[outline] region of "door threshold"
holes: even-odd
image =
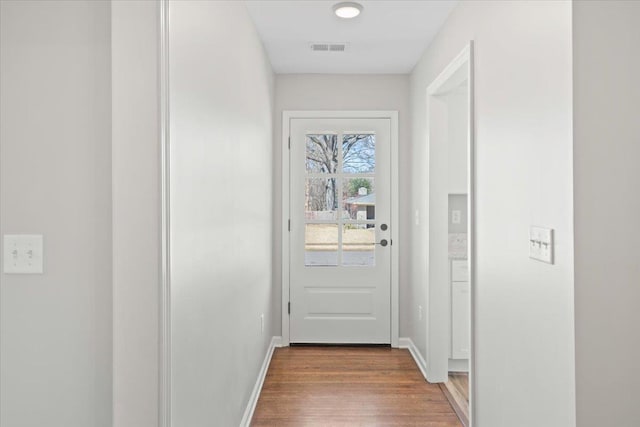
[[[391,348],[391,344],[386,344],[364,343],[290,343],[289,345],[292,347],[370,347]]]

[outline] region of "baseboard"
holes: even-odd
[[[426,381],[427,377],[426,362],[415,345],[411,338],[399,338],[398,344],[400,348],[408,349],[421,372]]]
[[[278,336],[273,336],[266,353],[263,363],[258,375],[254,388],[252,392],[242,419],[239,427],[249,427],[257,404],[268,369],[275,348],[281,347],[282,337]]]
[[[282,343],[282,336],[273,336],[272,339],[271,344],[274,348],[278,348],[283,346]]]

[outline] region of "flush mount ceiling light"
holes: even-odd
[[[349,19],[357,17],[361,12],[363,8],[360,4],[353,2],[341,2],[333,6],[334,13],[339,17],[345,19]]]

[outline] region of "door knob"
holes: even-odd
[[[388,227],[387,224],[381,224],[380,228],[382,231],[386,231]]]
[[[384,247],[388,245],[388,241],[386,239],[382,239],[379,243],[376,243]]]

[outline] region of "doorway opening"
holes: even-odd
[[[473,113],[472,44],[469,44],[442,72],[428,88],[427,95],[429,174],[429,215],[428,240],[428,280],[427,291],[429,306],[427,320],[427,379],[431,382],[441,383],[443,389],[464,425],[471,426],[472,416],[471,408],[473,384],[473,295],[474,232]]]

